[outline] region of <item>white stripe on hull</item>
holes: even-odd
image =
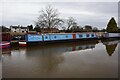
[[[10,45],[10,43],[3,43],[0,45]]]
[[[19,44],[26,44],[26,42],[19,42]]]

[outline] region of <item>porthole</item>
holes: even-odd
[[[86,37],[89,37],[89,34],[86,34]]]
[[[66,35],[66,38],[68,38],[68,35]]]
[[[45,36],[46,39],[49,37]]]
[[[94,37],[94,34],[92,34],[92,37]]]
[[[79,37],[82,37],[82,34],[80,34]]]
[[[53,37],[56,38],[56,36]]]

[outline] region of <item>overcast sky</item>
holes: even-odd
[[[5,0],[3,1],[1,1],[0,5],[2,5],[0,9],[0,12],[3,12],[1,13],[0,14],[0,23],[1,21],[0,25],[10,26],[11,25],[21,25],[26,26],[30,24],[33,24],[34,26],[34,21],[36,21],[38,16],[39,16],[39,11],[47,5],[50,4],[56,9],[58,9],[59,13],[60,13],[59,17],[63,19],[67,19],[69,17],[74,17],[79,25],[83,27],[85,25],[92,25],[94,27],[98,27],[99,29],[106,28],[107,23],[111,17],[115,17],[116,21],[118,20],[118,3],[117,1],[119,0],[114,0],[117,2],[113,2],[111,1],[113,0],[108,0],[112,2],[96,2],[94,1],[96,0],[91,0],[94,2],[88,2],[88,0],[87,0],[83,2],[79,2],[76,0],[76,2],[73,2],[72,0],[68,2],[60,1],[58,0],[58,2],[53,2],[53,0],[50,2],[49,2],[46,0],[45,1],[31,0],[27,1],[29,0],[23,1],[24,0],[17,1],[13,0],[9,0],[9,2]]]

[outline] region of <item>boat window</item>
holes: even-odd
[[[92,37],[94,37],[94,34],[92,34]]]
[[[49,37],[45,36],[46,39]]]
[[[87,37],[89,37],[89,34],[86,34]]]
[[[82,34],[79,34],[79,37],[82,37]]]
[[[68,38],[68,35],[66,35],[66,38]]]
[[[56,36],[53,37],[56,38]]]

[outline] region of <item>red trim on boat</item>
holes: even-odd
[[[10,46],[10,42],[4,41],[0,43],[0,48],[4,49],[5,48],[9,48]]]
[[[28,45],[26,44],[19,44],[20,47],[24,47]]]
[[[24,41],[20,41],[19,44],[20,47],[27,46],[27,43]]]
[[[71,34],[73,35],[73,39],[76,39],[76,34]]]

